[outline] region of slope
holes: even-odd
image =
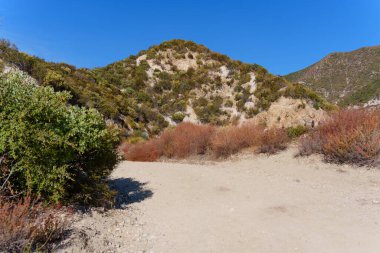
[[[328,55],[320,61],[302,70],[289,74],[285,78],[293,82],[300,82],[304,83],[309,87],[322,94],[330,101],[344,105],[360,105],[379,98],[380,94],[380,46],[374,46],[372,47],[365,47],[351,52],[339,53],[332,53]]]
[[[73,96],[71,103],[98,109],[110,123],[114,124],[121,128],[126,136],[142,136],[159,134],[166,127],[182,121],[190,121],[222,125],[245,120],[269,108],[272,103],[282,96],[302,99],[312,107],[325,109],[331,107],[328,103],[311,90],[299,84],[293,84],[280,77],[270,74],[262,67],[256,64],[248,64],[233,60],[226,56],[212,51],[203,46],[190,41],[180,40],[171,40],[142,51],[136,55],[114,63],[102,68],[92,69],[79,69],[68,64],[47,62],[42,59],[21,52],[6,40],[1,40],[0,45],[0,58],[5,65],[16,67],[24,71],[37,80],[40,85],[49,85],[58,90],[69,90]]]

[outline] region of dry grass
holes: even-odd
[[[351,109],[338,112],[332,115],[330,119],[320,125],[315,132],[310,133],[307,137],[303,138],[300,144],[300,155],[306,155],[313,153],[322,153],[328,161],[340,163],[354,163],[359,165],[372,164],[380,155],[380,110]]]
[[[50,243],[57,240],[62,236],[67,224],[67,213],[55,208],[50,208],[43,206],[43,204],[34,200],[29,196],[15,200],[10,200],[5,197],[0,197],[0,249],[1,249],[7,252],[15,252],[36,251],[49,250]]]

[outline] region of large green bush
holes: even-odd
[[[56,92],[50,87],[44,87],[36,86],[31,78],[22,73],[0,74],[0,187],[4,184],[1,190],[13,194],[30,192],[52,202],[69,201],[97,204],[111,196],[106,180],[117,160],[114,146],[117,140],[117,134],[114,130],[108,129],[100,113],[93,109],[87,109],[68,105],[68,100],[72,97],[66,92]]]

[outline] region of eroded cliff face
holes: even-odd
[[[252,120],[263,124],[269,127],[294,127],[300,125],[310,127],[314,127],[316,126],[327,117],[327,113],[323,110],[314,108],[308,103],[300,99],[295,99],[282,97],[273,103],[272,103],[268,110],[260,113]]]

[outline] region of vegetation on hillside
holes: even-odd
[[[78,69],[68,64],[47,62],[39,58],[18,51],[15,46],[2,39],[0,43],[0,58],[3,66],[14,66],[26,72],[35,79],[40,85],[53,87],[55,91],[69,91],[72,95],[70,103],[96,109],[106,117],[120,126],[124,135],[131,137],[142,137],[148,133],[155,136],[172,123],[179,123],[189,116],[189,108],[194,111],[197,120],[203,123],[210,123],[216,125],[224,125],[242,118],[249,118],[262,111],[268,109],[270,105],[282,95],[301,97],[319,107],[326,109],[328,104],[320,97],[310,90],[299,88],[294,93],[294,86],[283,78],[272,75],[259,65],[255,64],[248,64],[232,60],[226,56],[212,51],[203,46],[190,41],[178,40],[171,40],[143,51],[136,55],[101,68],[93,69]]]
[[[380,97],[380,46],[362,48],[351,52],[341,53],[334,53],[330,54],[318,62],[306,68],[288,75],[285,78],[293,82],[303,82],[312,89],[318,92],[330,101],[335,102],[343,106],[352,105],[360,105],[369,101]]]
[[[296,94],[287,89],[295,89],[285,79],[270,74],[262,67],[256,64],[248,64],[232,60],[226,56],[212,51],[203,46],[190,41],[172,40],[150,48],[126,59],[96,70],[107,80],[132,93],[147,94],[145,102],[150,108],[156,108],[160,115],[172,117],[178,114],[185,115],[187,106],[191,106],[201,123],[209,123],[218,125],[229,124],[232,119],[230,108],[234,106],[241,115],[249,118],[263,110],[268,109],[270,105],[282,95],[291,96],[295,95],[316,103],[318,107],[324,108],[328,106],[327,102],[315,93],[308,89],[298,89]]]
[[[108,82],[103,79],[91,70],[87,69],[79,69],[71,65],[63,63],[57,63],[47,62],[42,59],[35,56],[31,56],[18,50],[16,46],[5,40],[0,40],[0,59],[2,59],[2,63],[0,66],[0,70],[4,68],[6,63],[9,67],[13,66],[27,73],[37,81],[39,85],[53,87],[55,91],[68,91],[72,95],[69,101],[72,104],[84,106],[96,109],[106,117],[117,121],[120,114],[128,115],[134,119],[139,117],[136,111],[137,105],[133,104],[131,100],[126,98],[119,88]]]
[[[363,104],[371,100],[372,99],[380,98],[380,76],[379,79],[373,81],[359,88],[343,99],[340,103],[342,106],[346,106],[359,104]]]

